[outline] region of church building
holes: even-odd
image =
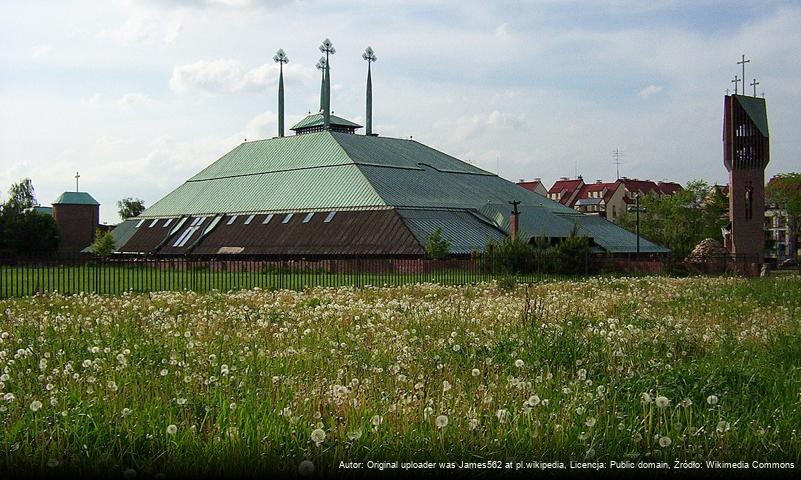
[[[331,113],[331,85],[329,65],[335,49],[328,39],[319,48],[326,55],[318,64],[322,71],[320,112],[309,115],[291,128],[294,135],[284,136],[283,65],[289,60],[281,49],[274,58],[281,68],[279,79],[278,135],[273,138],[242,143],[145,210],[142,214],[119,225],[113,232],[119,254],[218,256],[276,256],[323,257],[333,255],[353,255],[383,257],[421,257],[430,236],[438,229],[449,242],[451,255],[466,255],[484,250],[488,242],[499,242],[514,233],[528,241],[541,235],[555,242],[577,229],[579,234],[588,236],[596,252],[623,254],[636,252],[637,236],[600,217],[586,215],[413,139],[385,137],[373,132],[371,66],[377,57],[369,47],[362,56],[368,63],[365,134],[357,133],[363,126]],[[666,249],[641,238],[640,248],[643,253],[667,253]],[[518,213],[512,214],[512,201]]]

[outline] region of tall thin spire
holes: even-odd
[[[321,57],[316,64],[316,68],[321,71],[320,103],[319,111],[323,112],[325,105],[325,82],[326,84],[325,66],[326,62],[325,57]]]
[[[368,68],[366,92],[366,135],[368,136],[372,135],[372,93],[371,70],[371,63],[377,61],[377,57],[372,49],[369,45],[362,55],[362,58],[368,62]]]
[[[324,117],[324,129],[330,129],[330,114],[331,110],[330,106],[331,92],[330,67],[330,60],[329,55],[334,55],[336,51],[331,41],[326,38],[319,47],[320,52],[325,53],[325,92]]]
[[[276,63],[279,63],[279,76],[278,99],[278,137],[284,137],[284,93],[283,70],[283,65],[289,62],[289,60],[285,52],[280,48],[276,53],[273,58]]]

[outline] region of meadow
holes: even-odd
[[[382,287],[216,292],[125,293],[113,296],[44,294],[0,301],[0,471],[127,475],[255,475],[270,471],[334,474],[340,461],[652,460],[801,461],[801,280],[796,276],[759,279],[696,277],[593,278],[512,286],[492,282],[460,287],[428,284]]]

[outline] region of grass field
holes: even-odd
[[[53,294],[0,301],[0,471],[101,472],[112,478],[128,470],[140,473],[252,475],[277,469],[295,473],[310,460],[317,474],[336,473],[338,461],[437,460],[455,461],[576,459],[635,460],[709,459],[801,462],[801,279],[789,277],[764,279],[710,278],[608,278],[542,283],[509,291],[492,284],[458,287],[425,284],[388,288],[320,288],[303,291],[250,290],[231,293],[171,293],[65,296]]]

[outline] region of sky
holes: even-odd
[[[271,58],[282,47],[291,59],[284,69],[287,127],[319,107],[318,44],[330,37],[338,52],[331,58],[332,108],[336,115],[364,124],[366,62],[360,56],[366,46],[372,46],[379,59],[373,66],[373,129],[379,135],[416,140],[513,181],[541,177],[547,187],[560,177],[581,174],[587,181],[615,179],[614,149],[622,150],[620,176],[685,182],[696,179],[725,184],[721,142],[723,98],[735,75],[743,75],[737,62],[745,53],[747,84],[756,78],[767,101],[771,133],[771,161],[765,175],[801,170],[801,5],[791,1],[622,0],[462,1],[167,0],[125,0],[56,2],[4,0],[0,3],[0,199],[14,181],[31,177],[40,203],[47,206],[63,191],[75,189],[75,171],[80,172],[80,188],[100,201],[102,222],[118,223],[116,200],[137,196],[150,205],[243,141],[274,137],[277,130],[277,66]]]

